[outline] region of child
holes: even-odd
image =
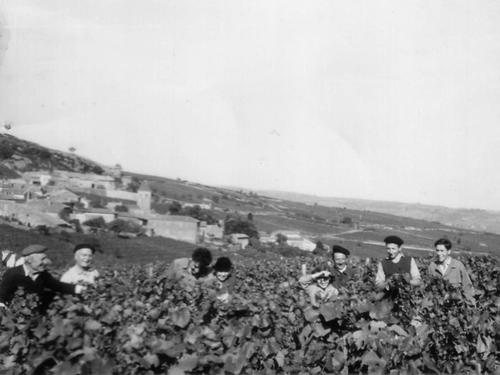
[[[219,257],[213,266],[213,271],[215,278],[215,286],[218,290],[217,299],[223,302],[228,302],[234,286],[234,278],[232,274],[233,266],[230,259],[226,257]]]
[[[339,294],[338,290],[332,285],[332,275],[325,265],[325,267],[319,267],[315,268],[312,274],[304,274],[299,278],[299,282],[309,295],[313,307],[318,307],[322,302],[326,302]]]

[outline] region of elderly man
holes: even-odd
[[[349,250],[343,247],[335,244],[332,248],[332,256],[334,265],[332,275],[334,281],[333,283],[336,288],[338,288],[345,285],[348,280],[355,278],[355,273],[351,266],[350,268],[347,263],[347,259],[350,254]]]
[[[387,252],[387,258],[378,263],[378,267],[375,282],[376,286],[381,289],[388,288],[388,279],[397,274],[402,275],[406,274],[410,276],[410,285],[421,285],[421,276],[414,258],[404,256],[402,250],[403,240],[397,236],[389,236],[384,239]]]
[[[92,268],[92,262],[95,251],[94,245],[86,244],[77,244],[73,251],[74,253],[75,265],[68,270],[62,275],[61,280],[63,282],[73,284],[95,284],[96,278],[100,275],[97,270]]]
[[[191,288],[198,284],[213,281],[214,277],[209,266],[212,261],[212,256],[209,250],[200,246],[199,248],[195,249],[191,257],[192,258],[180,258],[174,260],[168,269],[166,275],[167,279],[175,281],[183,288],[189,287]]]
[[[453,286],[461,288],[466,296],[471,297],[474,291],[472,283],[463,263],[458,260],[451,258],[451,253],[452,243],[448,239],[442,238],[437,240],[434,244],[436,257],[435,261],[431,262],[428,268],[428,272],[430,276],[434,276],[442,278],[450,282]]]
[[[47,270],[50,260],[45,253],[48,250],[46,246],[36,244],[29,246],[22,250],[22,254],[24,258],[24,264],[7,270],[4,275],[0,285],[0,306],[4,306],[12,300],[17,289],[21,287],[28,293],[37,294],[40,298],[40,310],[44,312],[51,300],[52,294],[46,291],[68,294],[77,294],[81,293],[84,287],[80,285],[73,285],[59,281],[52,276]]]

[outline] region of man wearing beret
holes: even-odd
[[[77,284],[81,283],[86,284],[95,284],[96,278],[100,275],[97,270],[92,268],[92,262],[95,251],[94,245],[86,244],[77,244],[73,251],[74,253],[75,265],[65,272],[61,277],[61,281],[66,283]]]
[[[385,238],[384,240],[387,251],[387,258],[378,263],[378,267],[375,280],[375,284],[378,288],[383,289],[388,287],[388,283],[387,280],[392,276],[398,274],[402,275],[407,274],[410,276],[410,285],[420,285],[421,281],[421,277],[415,260],[411,257],[407,257],[403,255],[402,250],[403,240],[397,236],[392,235]]]
[[[355,277],[355,273],[353,269],[347,265],[347,259],[350,254],[349,250],[341,246],[337,245],[333,245],[332,250],[332,254],[334,265],[332,275],[334,280],[333,283],[337,289],[341,286],[345,285],[347,281],[352,279]]]
[[[12,299],[17,289],[21,287],[24,288],[25,292],[38,295],[40,299],[40,310],[44,312],[51,300],[53,291],[66,294],[78,294],[82,292],[84,287],[80,285],[74,285],[62,282],[54,278],[47,270],[51,260],[46,256],[47,246],[34,244],[29,246],[22,250],[22,254],[24,258],[24,264],[7,270],[4,275],[0,285],[0,306],[5,307]]]

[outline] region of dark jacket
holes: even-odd
[[[346,284],[349,280],[353,280],[357,278],[357,277],[356,273],[354,269],[348,265],[344,271],[345,272],[341,272],[334,267],[333,268],[332,270],[333,284],[337,289],[340,287],[346,286]]]
[[[41,272],[35,280],[26,275],[24,268],[22,265],[7,270],[3,276],[3,278],[0,284],[0,302],[7,304],[12,300],[17,289],[23,287],[26,293],[35,294],[39,296],[41,305],[40,306],[41,310],[45,310],[53,296],[53,292],[57,292],[67,294],[71,294],[75,293],[75,285],[62,282],[51,276],[49,272],[45,271]]]

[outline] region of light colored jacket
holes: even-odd
[[[462,262],[458,260],[451,258],[448,266],[443,275],[434,261],[429,264],[428,271],[429,275],[432,276],[442,277],[444,279],[450,282],[453,286],[457,287],[461,287],[466,294],[469,294],[473,292],[473,287],[472,282]]]

